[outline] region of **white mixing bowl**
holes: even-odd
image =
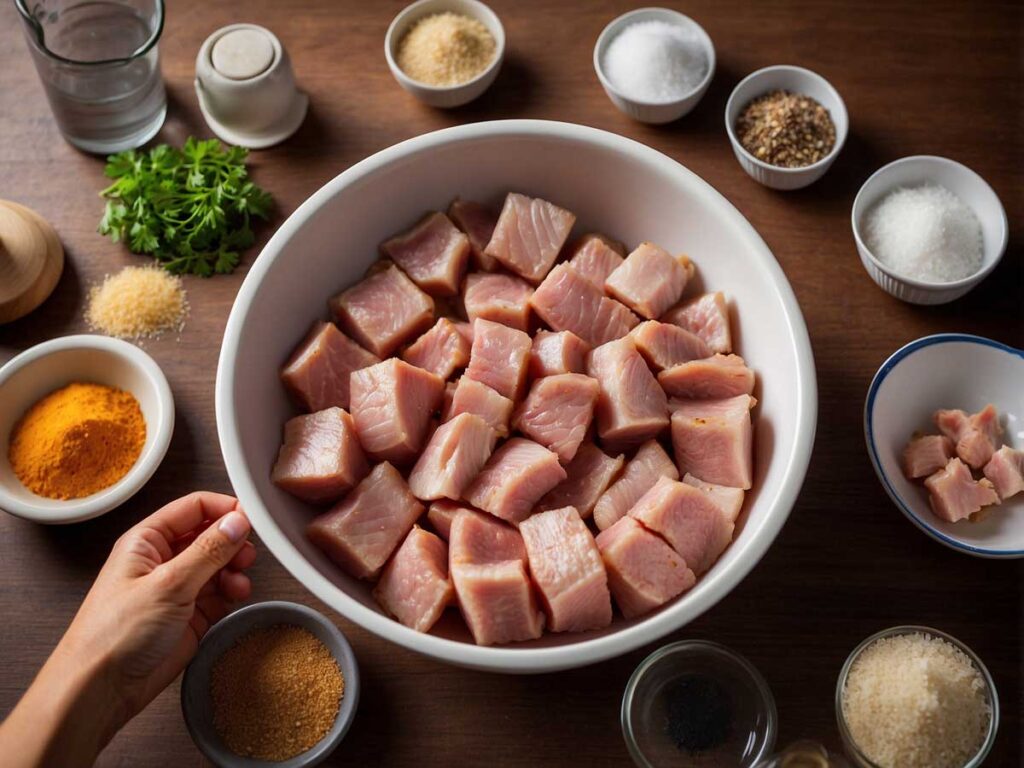
[[[812,448],[817,412],[816,378],[807,330],[791,288],[769,249],[744,217],[707,183],[669,158],[637,142],[591,128],[554,122],[523,120],[464,125],[417,137],[382,151],[346,170],[310,197],[276,232],[243,282],[227,324],[217,375],[216,408],[220,440],[230,479],[260,538],[281,563],[322,601],[371,632],[407,648],[457,665],[511,673],[542,672],[581,666],[619,655],[661,638],[702,614],[731,591],[762,557],[782,527],[802,485]],[[695,260],[704,288],[725,291],[733,306],[733,327],[738,350],[759,375],[755,433],[755,481],[730,548],[692,590],[651,615],[627,622],[619,618],[605,630],[579,634],[548,634],[536,641],[505,647],[476,647],[456,617],[446,617],[431,634],[420,634],[385,616],[371,597],[369,585],[350,578],[307,541],[303,531],[314,510],[272,485],[270,475],[285,421],[293,412],[277,371],[314,319],[325,317],[327,297],[358,280],[376,257],[379,242],[413,223],[428,209],[444,209],[456,195],[497,205],[509,189],[552,200],[578,214],[578,231],[599,230],[633,245],[646,238]]]

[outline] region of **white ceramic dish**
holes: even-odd
[[[726,131],[737,159],[744,171],[758,182],[771,188],[785,191],[806,187],[822,177],[840,153],[848,135],[849,119],[845,104],[838,92],[825,78],[805,68],[788,65],[776,65],[757,70],[741,80],[730,96],[725,109]],[[834,124],[836,135],[835,143],[830,153],[814,164],[797,168],[778,167],[760,160],[746,150],[738,140],[735,129],[736,122],[744,108],[751,100],[775,90],[785,90],[811,97],[827,109]]]
[[[703,28],[695,21],[682,13],[666,8],[642,8],[621,15],[608,24],[599,36],[594,48],[593,61],[595,71],[608,97],[619,110],[638,121],[653,124],[664,124],[680,118],[694,109],[705,94],[714,76],[716,65],[715,49],[711,39]],[[628,26],[639,22],[660,21],[695,30],[702,45],[708,61],[708,69],[704,78],[692,91],[681,98],[665,102],[647,102],[630,98],[611,83],[604,71],[605,54],[612,40]]]
[[[74,381],[95,382],[131,392],[139,402],[147,427],[146,440],[139,458],[126,475],[116,483],[90,496],[71,500],[54,500],[35,495],[22,485],[12,471],[6,449],[0,452],[0,509],[23,518],[46,524],[73,523],[97,517],[124,503],[146,483],[159,466],[169,446],[175,420],[173,398],[166,378],[153,359],[138,347],[125,341],[96,335],[73,335],[44,342],[16,356],[0,369],[0,445],[7,446],[13,427],[26,410],[47,394]]]
[[[555,122],[526,120],[469,124],[417,137],[382,151],[343,172],[302,204],[271,238],[242,285],[227,324],[217,375],[216,409],[222,449],[232,484],[262,541],[299,581],[335,610],[374,633],[412,650],[455,664],[505,672],[541,672],[580,666],[612,657],[654,641],[697,617],[725,596],[756,564],[782,527],[801,487],[812,447],[817,408],[815,372],[806,328],[791,288],[767,246],[741,214],[707,183],[663,154],[631,140],[592,128]],[[455,616],[442,621],[432,634],[420,634],[384,616],[371,597],[369,585],[349,578],[304,538],[311,509],[272,485],[270,475],[285,421],[294,413],[279,380],[278,369],[314,319],[325,317],[327,297],[358,279],[377,257],[379,242],[417,220],[428,209],[444,208],[457,195],[498,206],[508,190],[524,191],[562,204],[578,214],[578,231],[600,230],[634,245],[645,238],[693,257],[704,285],[727,291],[733,303],[737,347],[759,375],[757,423],[755,430],[755,483],[732,545],[693,590],[658,612],[634,621],[617,620],[606,630],[581,634],[549,634],[534,642],[508,647],[476,647]]]
[[[950,302],[964,295],[983,280],[997,266],[1005,251],[1008,238],[1008,226],[1006,213],[997,195],[982,177],[964,165],[949,159],[933,156],[912,156],[901,159],[882,167],[869,177],[856,196],[851,213],[851,223],[858,252],[863,265],[870,276],[887,293],[909,303],[930,305]],[[902,276],[881,263],[870,251],[862,234],[866,216],[883,197],[897,188],[917,186],[926,183],[938,184],[950,190],[972,209],[981,223],[983,242],[983,265],[975,274],[957,281],[942,283],[929,282]]]
[[[487,6],[477,0],[417,0],[398,14],[388,28],[385,38],[385,56],[392,74],[401,87],[429,106],[440,108],[453,108],[466,104],[482,95],[494,81],[500,71],[505,51],[505,31],[498,16]],[[455,86],[434,86],[415,80],[407,75],[397,64],[397,53],[398,45],[414,23],[423,17],[444,12],[452,12],[471,17],[483,23],[494,38],[496,46],[495,57],[486,69],[470,81]]]
[[[939,408],[956,408],[975,413],[991,402],[999,412],[1004,430],[1003,441],[1016,449],[1024,449],[1024,352],[985,338],[962,334],[939,334],[915,340],[894,353],[877,372],[869,388],[864,411],[865,438],[870,459],[887,494],[910,521],[935,540],[955,550],[975,556],[994,558],[1018,558],[1024,556],[1024,493],[992,508],[984,521],[949,523],[932,514],[923,484],[905,479],[900,467],[901,452],[916,429],[926,433],[938,433],[930,417]]]

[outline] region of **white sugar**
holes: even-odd
[[[947,188],[932,184],[908,188],[899,188],[888,194],[868,215],[864,233],[867,247],[880,262],[901,276],[925,281],[945,283],[963,279],[977,272],[982,265],[983,243],[980,223],[975,213]]]
[[[630,24],[612,40],[604,56],[603,65],[604,72],[611,84],[624,95],[635,100],[650,103],[662,103],[680,99],[694,90],[707,74],[709,62],[697,31],[690,25],[671,24],[663,21],[647,21]]]

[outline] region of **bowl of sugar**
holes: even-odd
[[[667,123],[682,117],[696,107],[711,83],[715,69],[715,51],[711,39],[699,24],[684,14],[666,8],[643,8],[619,16],[607,25],[598,38],[594,51],[594,69],[608,97],[619,110],[638,121],[653,124]]]
[[[854,237],[861,260],[868,274],[883,290],[901,300],[916,304],[940,304],[950,302],[966,294],[994,270],[1004,253],[1008,237],[1007,215],[997,195],[981,176],[959,162],[936,156],[911,156],[893,162],[876,171],[862,186],[853,204],[851,220]]]

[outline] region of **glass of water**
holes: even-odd
[[[157,44],[164,26],[164,0],[14,0],[22,20],[29,48],[58,125],[65,138],[73,145],[88,152],[106,154],[141,146],[158,132],[166,116],[166,95],[160,72]]]

